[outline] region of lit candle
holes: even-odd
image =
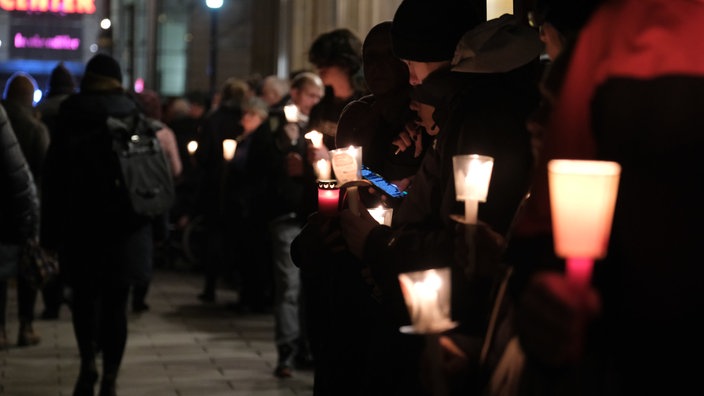
[[[504,14],[513,14],[513,4],[514,0],[487,0],[486,7],[487,16],[487,20],[497,18]]]
[[[194,140],[187,142],[187,149],[190,156],[194,155],[198,148],[198,142]]]
[[[369,208],[367,209],[371,216],[380,224],[384,225],[391,226],[392,217],[393,213],[393,208],[386,208],[381,205],[375,208]]]
[[[465,215],[464,219],[467,224],[476,224],[478,217],[478,202],[486,202],[490,180],[493,168],[493,158],[488,156],[484,156],[474,154],[470,155],[459,155],[453,156],[453,161],[454,177],[456,193],[456,200],[465,202]]]
[[[450,268],[440,268],[414,272],[403,273],[398,276],[404,297],[411,319],[414,332],[419,333],[438,333],[454,327],[455,323],[450,320]]]
[[[318,180],[318,209],[319,213],[330,216],[334,216],[338,214],[339,196],[340,189],[338,188],[336,180]]]
[[[234,157],[237,145],[237,141],[234,139],[226,139],[222,141],[223,149],[223,158],[227,161],[231,161]]]
[[[330,161],[326,159],[321,159],[316,162],[316,172],[318,179],[327,180],[331,178],[331,171],[332,173]]]
[[[335,173],[335,177],[339,180],[340,184],[343,185],[349,182],[361,180],[362,156],[362,147],[349,146],[349,147],[330,151],[333,169]],[[347,189],[349,208],[355,215],[360,215],[358,190],[356,186],[352,186]]]
[[[606,256],[617,195],[621,168],[618,163],[606,161],[564,160],[553,160],[548,163],[549,189],[555,252],[558,257],[566,258],[566,275],[573,284],[582,288],[590,283],[594,259],[600,259]]]
[[[294,104],[291,104],[284,106],[284,113],[286,118],[288,122],[297,122],[298,120],[298,109],[296,105]]]
[[[315,130],[312,130],[304,135],[304,138],[311,140],[312,143],[315,148],[322,148],[323,134]]]

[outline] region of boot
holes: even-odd
[[[74,389],[73,396],[94,396],[94,388],[98,378],[98,374],[96,369],[91,369],[87,370],[82,370],[79,376]]]
[[[112,375],[104,375],[101,384],[100,389],[99,396],[116,396],[116,376]]]
[[[31,346],[39,344],[41,340],[40,336],[34,331],[33,327],[31,322],[21,321],[20,325],[17,345],[21,347],[27,346]]]

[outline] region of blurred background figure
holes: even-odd
[[[289,91],[289,81],[286,80],[274,75],[269,75],[262,80],[260,88],[260,96],[270,108],[277,108],[282,106],[290,100]]]
[[[161,128],[155,132],[166,158],[174,180],[178,180],[182,172],[182,164],[175,134],[167,125],[162,122],[162,105],[160,96],[153,90],[147,89],[139,93],[134,94],[142,112],[148,117],[159,122]],[[169,265],[171,260],[169,243],[171,224],[171,212],[155,217],[152,227],[154,234],[155,247],[152,265],[158,260],[163,265]],[[140,313],[149,310],[149,306],[146,302],[146,298],[153,273],[151,266],[133,286],[131,304],[133,313]]]
[[[50,141],[49,130],[39,119],[39,115],[34,106],[34,96],[37,88],[33,78],[27,73],[16,73],[7,82],[2,103],[6,110],[10,123],[29,166],[39,194],[41,199],[41,187],[44,163]],[[38,293],[22,276],[17,276],[18,310],[20,326],[17,345],[22,346],[34,345],[40,343],[40,337],[33,329],[35,303]],[[4,247],[13,251],[16,247]],[[18,260],[20,256],[16,255],[13,260]]]
[[[278,359],[274,375],[280,378],[291,377],[294,368],[305,368],[311,366],[312,360],[306,327],[305,308],[301,286],[300,271],[291,260],[291,243],[300,231],[307,218],[316,208],[316,190],[314,169],[306,160],[307,143],[304,137],[311,109],[320,101],[324,93],[323,81],[315,74],[310,72],[301,72],[293,78],[287,102],[271,110],[269,121],[274,145],[271,159],[273,170],[269,185],[271,201],[267,206],[270,214],[271,247],[273,264],[274,294],[273,303],[275,323],[275,340],[277,347]],[[282,105],[293,105],[296,109],[296,114],[292,119],[288,119]]]
[[[199,177],[194,205],[191,209],[190,219],[201,217],[206,236],[203,257],[204,284],[202,293],[198,294],[198,299],[204,302],[215,302],[217,285],[222,278],[236,286],[238,282],[231,250],[225,238],[229,229],[228,221],[224,218],[225,210],[225,190],[227,162],[224,158],[222,145],[224,139],[237,139],[243,132],[242,121],[242,105],[246,97],[250,95],[250,88],[244,80],[230,77],[221,88],[220,103],[205,116],[197,141],[198,147],[194,155],[195,161],[199,171]]]
[[[19,245],[37,234],[39,225],[39,203],[37,190],[30,170],[13,130],[3,106],[0,104],[0,183],[3,187],[0,191],[0,349],[5,349],[10,345],[7,338],[6,327],[6,317],[8,281],[17,275],[17,257],[19,253]]]

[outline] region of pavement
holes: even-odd
[[[272,314],[256,315],[240,315],[226,306],[237,300],[236,291],[218,290],[218,302],[205,304],[196,299],[202,284],[202,275],[189,270],[156,268],[147,300],[151,310],[138,314],[130,313],[128,342],[118,382],[117,394],[121,396],[199,396],[250,395],[254,396],[313,395],[313,371],[295,371],[292,378],[280,379],[273,376],[276,360],[276,351],[273,339],[274,320]],[[36,307],[35,331],[43,338],[39,345],[21,348],[14,345],[18,333],[16,292],[12,284],[8,290],[7,329],[8,339],[14,344],[5,350],[0,350],[0,395],[15,396],[70,396],[79,370],[79,359],[68,308],[63,306],[58,320],[43,320],[38,318],[43,309],[40,295]]]

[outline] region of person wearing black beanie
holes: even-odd
[[[120,66],[114,58],[104,54],[96,54],[86,65],[79,92],[69,95],[60,105],[45,164],[42,191],[41,242],[47,248],[59,252],[62,279],[71,290],[71,314],[77,348],[80,356],[80,370],[73,392],[74,396],[96,395],[96,384],[100,376],[100,395],[112,396],[116,394],[117,380],[125,350],[128,334],[127,306],[131,282],[142,280],[152,266],[153,232],[151,219],[131,212],[116,186],[116,159],[109,150],[113,141],[107,124],[109,119],[124,119],[140,113],[137,103],[122,87],[122,74]],[[98,343],[101,348],[98,358]]]
[[[404,388],[402,394],[487,394],[488,380],[496,368],[495,356],[501,357],[507,345],[503,341],[489,344],[489,354],[483,353],[496,291],[504,278],[506,269],[501,255],[512,229],[513,221],[528,191],[533,165],[530,137],[525,121],[540,101],[537,86],[541,45],[537,32],[508,14],[485,22],[477,1],[427,0],[403,0],[394,15],[391,32],[394,53],[405,62],[409,70],[409,81],[418,95],[416,99],[433,108],[431,134],[434,140],[424,157],[405,198],[394,210],[391,227],[379,225],[368,216],[359,216],[346,209],[339,213],[340,231],[350,252],[367,264],[377,285],[398,284],[398,274],[447,266],[451,269],[451,320],[457,323],[438,329],[443,363],[429,361],[422,351],[403,341],[397,364],[407,367],[393,379],[396,386]],[[458,201],[453,172],[453,157],[473,154],[493,157],[493,168],[486,201],[478,206],[477,221],[471,222]],[[402,293],[383,287],[384,296],[393,306],[406,308]],[[401,151],[414,148],[414,139],[410,138]],[[422,378],[421,383],[412,383],[412,378]],[[428,344],[428,351],[439,346]]]
[[[99,53],[89,60],[86,66],[84,75],[80,87],[81,91],[122,91],[122,72],[119,63],[112,57],[106,54]]]
[[[463,34],[484,20],[475,2],[452,0],[433,1],[429,0],[404,0],[399,6],[395,13],[391,26],[392,47],[394,54],[408,64],[410,75],[410,84],[415,85],[420,84],[426,76],[435,70],[449,66],[458,43]]]

